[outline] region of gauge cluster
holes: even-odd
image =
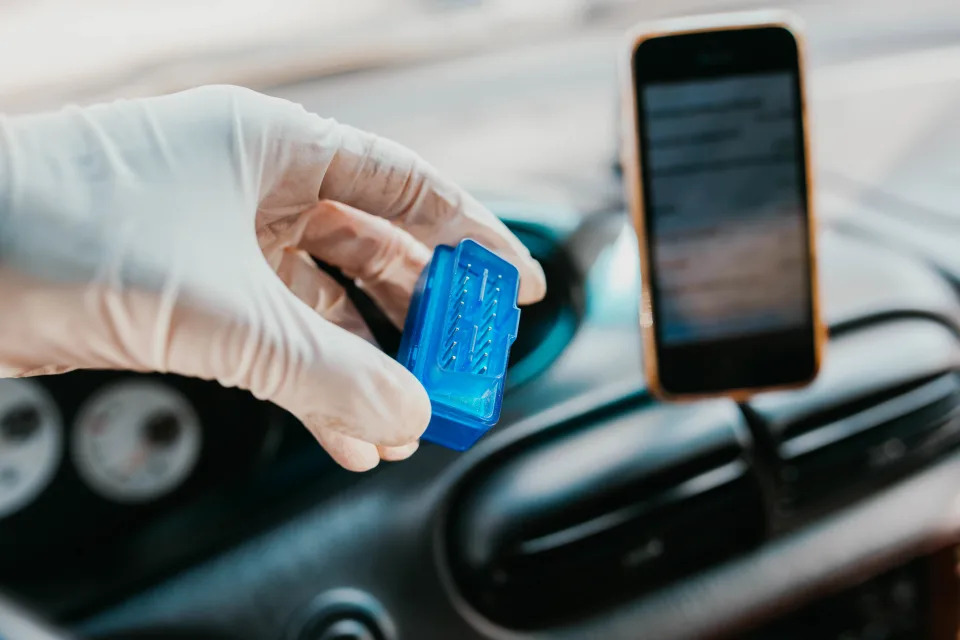
[[[104,501],[125,505],[148,504],[174,492],[188,482],[197,468],[204,439],[204,426],[196,408],[187,394],[169,381],[159,378],[126,376],[101,385],[72,411],[67,405],[70,421],[65,425],[64,412],[48,387],[51,379],[0,379],[0,529],[21,512],[40,505],[62,466],[69,467],[62,476],[78,475],[88,493]]]
[[[44,388],[35,381],[23,379],[0,379],[0,519],[10,515],[30,504],[47,488],[60,464],[63,446],[63,423],[56,403]]]
[[[62,375],[22,379],[0,379],[0,551],[0,590],[8,589],[65,614],[99,604],[206,553],[214,553],[257,526],[257,519],[336,467],[307,432],[291,415],[246,393],[210,382],[169,375],[100,371],[80,371]]]
[[[78,413],[73,434],[72,454],[77,471],[90,487],[105,498],[124,503],[140,503],[156,499],[173,491],[185,482],[197,464],[202,442],[202,426],[199,418],[188,399],[180,392],[159,381],[126,380],[108,385],[88,400]]]

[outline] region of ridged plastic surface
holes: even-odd
[[[431,400],[433,415],[423,439],[457,450],[466,450],[499,420],[510,348],[516,338],[520,312],[516,305],[519,277],[515,267],[474,241],[464,240],[455,247],[438,245],[430,263],[421,275],[408,311],[397,359],[413,373],[424,386]]]

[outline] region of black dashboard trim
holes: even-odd
[[[607,615],[603,621],[590,621],[523,637],[556,640],[577,640],[594,637],[669,638],[677,640],[718,638],[747,630],[823,595],[835,592],[920,555],[931,553],[960,541],[960,502],[956,488],[960,485],[960,454],[954,454],[940,463],[899,484],[798,531],[771,542],[747,556],[734,560]]]

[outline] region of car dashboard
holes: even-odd
[[[513,170],[510,183],[495,172],[478,190],[545,266],[549,296],[522,313],[500,425],[463,455],[425,443],[412,459],[357,476],[337,468],[289,414],[240,392],[193,379],[117,372],[79,372],[24,381],[0,381],[0,431],[4,438],[38,439],[32,460],[48,460],[49,471],[31,476],[10,462],[0,476],[20,502],[0,516],[0,589],[86,638],[179,638],[343,640],[401,640],[777,638],[956,638],[960,621],[956,546],[960,541],[960,265],[955,259],[960,227],[903,222],[915,215],[909,189],[896,196],[848,188],[871,178],[825,162],[821,189],[820,268],[829,341],[822,375],[806,389],[761,394],[743,403],[717,399],[668,406],[653,399],[644,386],[636,304],[639,284],[635,239],[617,190],[609,71],[595,79],[589,50],[608,51],[589,39],[573,48],[566,72],[608,90],[569,109],[608,124],[569,134],[588,138],[565,180]],[[382,120],[350,102],[354,78],[323,85],[277,88],[311,108],[354,112],[354,122],[416,144],[427,124]],[[422,106],[415,89],[446,75],[461,83],[471,62],[454,61],[385,86],[401,98],[393,119]],[[351,292],[385,350],[395,349],[399,336],[358,290]],[[821,100],[823,148],[842,129],[836,115],[849,99]],[[536,50],[508,62],[515,74],[538,70],[549,59]],[[467,175],[489,162],[452,153],[441,160]],[[467,99],[451,90],[452,110]],[[40,487],[11,490],[29,479]],[[538,92],[515,82],[512,92]]]

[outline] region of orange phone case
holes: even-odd
[[[645,375],[650,392],[662,399],[676,401],[716,397],[729,397],[739,401],[759,392],[799,388],[807,385],[815,378],[822,362],[826,339],[826,330],[821,320],[816,247],[816,228],[813,195],[813,185],[804,76],[804,41],[796,18],[790,13],[779,11],[755,11],[671,19],[638,25],[630,32],[626,54],[621,56],[621,97],[623,133],[621,143],[621,160],[632,220],[637,235],[641,272],[641,284],[639,318],[642,335]],[[633,71],[632,59],[635,50],[643,42],[652,38],[711,31],[756,29],[765,27],[780,27],[790,31],[797,43],[799,84],[804,153],[806,168],[807,214],[810,258],[811,298],[815,336],[814,373],[810,378],[790,384],[745,388],[736,388],[710,393],[672,393],[664,389],[660,380],[655,343],[656,338],[651,295],[650,266],[643,199],[642,168],[639,147],[639,115],[636,108],[637,83]]]

